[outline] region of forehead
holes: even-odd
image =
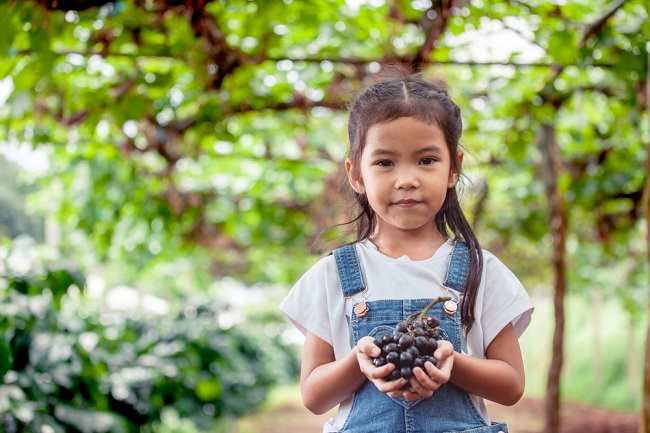
[[[440,151],[447,152],[447,147],[444,135],[436,123],[427,123],[411,117],[401,117],[391,121],[374,124],[368,130],[366,137],[366,150],[371,152],[379,148],[386,149],[396,152],[408,153],[424,146],[434,146],[440,148]]]

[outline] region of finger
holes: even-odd
[[[452,355],[454,351],[453,345],[448,341],[442,340],[438,342],[438,347],[433,356],[439,360],[444,359]]]
[[[374,381],[375,385],[377,386],[379,390],[385,393],[400,391],[403,386],[407,383],[406,379],[401,378],[393,381],[388,381],[378,380]]]
[[[454,358],[452,357],[448,357],[439,365],[437,367],[443,374],[443,379],[444,377],[445,381],[449,381],[451,376],[451,372]]]
[[[427,361],[425,364],[425,368],[428,374],[432,380],[436,382],[439,386],[449,381],[449,371],[444,371],[435,366],[431,362]]]
[[[377,367],[374,366],[372,359],[363,353],[358,351],[357,355],[357,359],[359,367],[362,373],[368,377],[370,372],[374,371]]]
[[[371,358],[370,358],[366,355],[360,352],[357,354],[357,358],[359,365],[360,369],[363,371],[368,371],[372,369],[376,368],[373,363]]]
[[[403,398],[406,400],[410,401],[417,400],[421,398],[419,394],[415,392],[407,391],[403,393]]]
[[[410,385],[412,389],[415,393],[421,394],[426,391],[415,377],[411,377],[409,381]]]
[[[395,365],[391,363],[385,365],[380,367],[376,367],[370,362],[371,367],[369,367],[367,371],[366,376],[372,379],[382,379],[389,375],[394,369]]]
[[[401,391],[392,391],[387,393],[387,395],[394,399],[397,399],[402,397],[403,393],[403,391],[399,390]]]
[[[374,338],[370,336],[362,336],[364,337],[360,338],[357,344],[360,345],[361,345],[364,343],[370,342],[371,344],[374,340]]]
[[[415,377],[425,390],[434,391],[441,385],[434,380],[420,367],[416,367],[413,371]]]
[[[357,345],[360,352],[370,357],[378,357],[381,353],[381,349],[374,344],[374,337],[366,336],[360,339]]]
[[[430,390],[426,388],[414,377],[412,377],[410,381],[411,387],[411,389],[412,387],[414,392],[418,394],[419,398],[428,398],[432,396],[434,390]]]

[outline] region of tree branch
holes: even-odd
[[[424,31],[426,38],[422,46],[411,62],[414,71],[419,71],[423,65],[429,60],[439,40],[446,30],[450,19],[453,15],[453,11],[456,1],[454,0],[442,0],[434,1],[435,5],[430,8],[424,15],[420,23],[420,27]]]
[[[563,64],[544,62],[534,62],[522,63],[503,61],[485,61],[481,62],[475,61],[443,60],[431,59],[422,61],[422,65],[450,65],[486,67],[495,66],[509,66],[517,68],[550,68],[565,67],[590,68],[595,67],[607,69],[616,68],[620,69],[623,65],[600,62],[595,62],[588,65],[581,63],[567,63]],[[371,63],[377,63],[382,64],[390,62],[404,63],[409,60],[405,57],[369,59],[338,57],[327,58],[309,57],[297,58],[287,57],[275,57],[271,56],[255,60],[260,63],[267,61],[279,62],[284,61],[315,63],[328,62],[338,64],[346,64],[356,66],[365,66]],[[69,54],[75,54],[87,57],[95,55],[105,57],[148,58],[158,58],[174,60],[186,63],[186,57],[176,56],[166,52],[148,53],[144,52],[132,53],[115,51],[111,52],[106,52],[90,50],[85,51],[77,50],[57,50],[50,53],[57,56],[65,56]],[[31,56],[35,52],[28,50],[18,50],[15,55]]]
[[[626,0],[618,0],[618,2],[612,6],[609,10],[591,24],[587,26],[582,35],[577,49],[585,48],[587,42],[599,32],[603,29],[609,19],[625,4]],[[553,74],[549,81],[545,87],[545,92],[548,93],[552,88],[555,81],[568,65],[558,65],[554,70]]]
[[[81,11],[105,5],[110,3],[114,3],[115,0],[37,0],[37,2],[47,9],[51,10],[74,11]]]
[[[594,36],[600,32],[605,26],[608,20],[615,15],[616,12],[625,4],[627,0],[617,0],[619,1],[612,5],[608,11],[607,11],[600,17],[586,28],[581,38],[579,45],[580,48],[583,48],[590,38]]]
[[[220,88],[225,78],[242,65],[246,63],[255,63],[249,57],[239,50],[230,46],[227,41],[225,36],[219,28],[217,23],[213,16],[205,10],[205,1],[193,2],[191,7],[187,1],[187,7],[186,14],[194,31],[195,36],[203,38],[205,51],[210,61],[217,66],[216,72],[212,73],[207,64],[206,67],[211,76],[211,88],[216,89]]]

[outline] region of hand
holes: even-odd
[[[355,348],[358,362],[361,371],[381,392],[390,393],[397,391],[407,384],[407,380],[402,378],[391,381],[386,380],[387,376],[395,369],[395,364],[389,363],[380,367],[374,367],[371,357],[378,357],[381,353],[381,349],[374,344],[374,339],[368,335],[359,340]]]
[[[454,351],[453,346],[449,341],[438,341],[438,347],[433,356],[438,360],[437,367],[428,361],[425,364],[426,373],[422,368],[418,367],[413,369],[414,376],[409,379],[410,389],[402,392],[402,396],[407,400],[414,400],[423,399],[431,397],[438,388],[449,381],[454,359]]]

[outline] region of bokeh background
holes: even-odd
[[[650,246],[650,157],[649,71],[650,5],[646,0],[439,0],[114,0],[1,0],[0,5],[0,432],[22,432],[318,432],[329,414],[315,416],[302,407],[297,383],[302,337],[279,312],[276,306],[299,276],[320,257],[354,236],[352,225],[335,226],[356,216],[351,197],[344,195],[342,163],[347,148],[346,107],[355,94],[393,63],[445,81],[463,113],[465,162],[461,202],[483,246],[501,258],[525,284],[537,309],[521,342],[527,370],[526,396],[516,407],[489,406],[494,418],[508,420],[511,432],[650,431],[650,369],[646,366]]]

